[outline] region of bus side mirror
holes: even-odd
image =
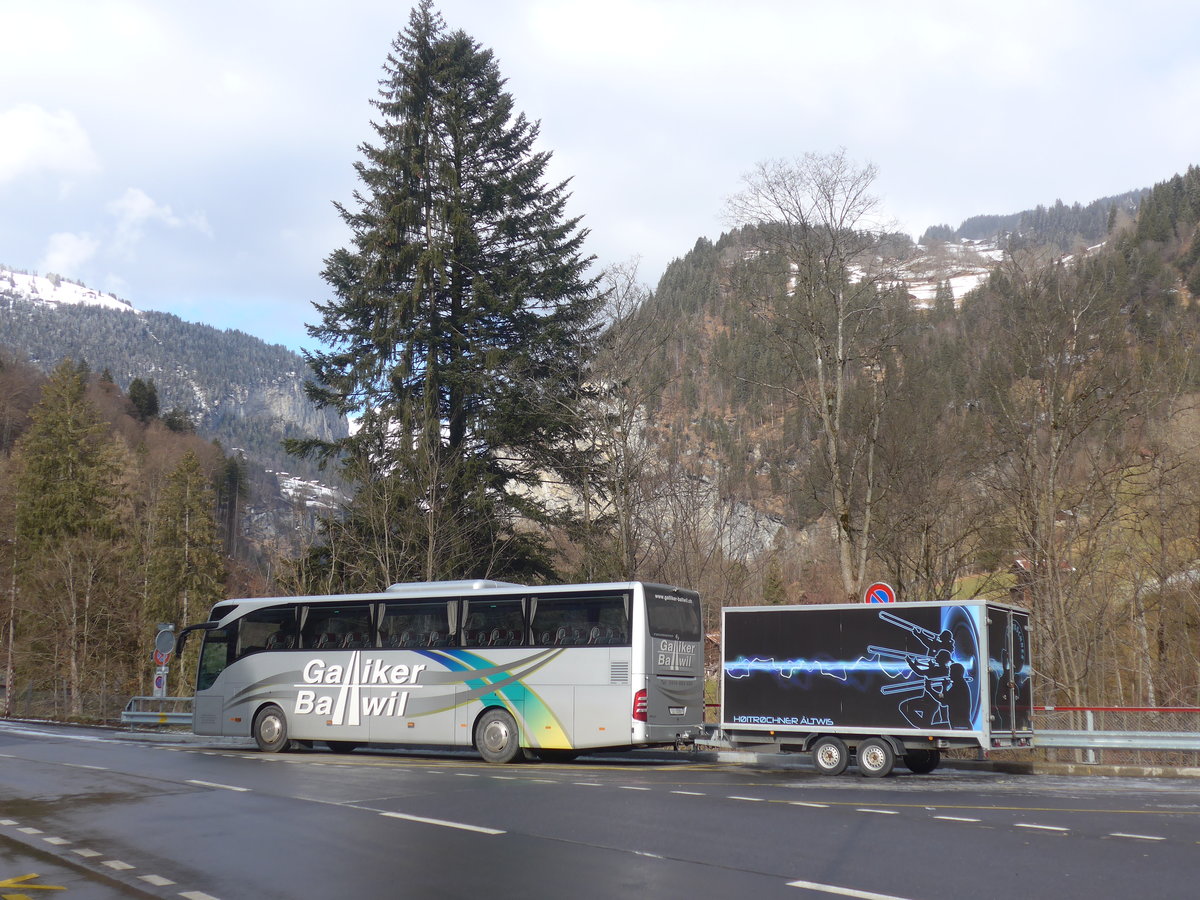
[[[185,628],[177,635],[175,643],[175,654],[177,657],[182,655],[187,636],[192,632],[197,631],[210,631],[218,628],[218,623],[214,621],[208,621]]]

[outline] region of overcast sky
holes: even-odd
[[[599,265],[640,258],[642,278],[653,287],[669,261],[726,229],[723,203],[758,160],[845,149],[852,159],[876,164],[883,207],[915,238],[929,225],[1063,201],[1082,202],[1154,184],[1200,161],[1200,3],[1000,0],[991,4],[841,0],[439,0],[445,21],[493,49],[519,109],[542,124],[542,147],[553,152],[552,178],[572,178],[572,213],[583,215]],[[407,23],[409,6],[393,0],[207,0],[187,3],[124,0],[0,0],[0,263],[27,271],[56,272],[150,308],[297,347],[310,345],[303,324],[316,319],[311,303],[329,298],[319,274],[324,256],[348,240],[331,202],[350,202],[358,144],[371,138],[372,100],[390,44]]]

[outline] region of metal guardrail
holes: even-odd
[[[1200,733],[1182,732],[1059,730],[1039,730],[1034,732],[1033,746],[1057,748],[1180,751],[1200,751]]]
[[[121,722],[126,725],[161,726],[173,725],[190,726],[193,720],[192,697],[132,697],[121,714]]]

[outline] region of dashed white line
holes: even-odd
[[[639,791],[647,791],[652,790],[648,787],[640,786],[620,785],[619,788],[624,790]]]
[[[1067,832],[1070,830],[1064,827],[1043,825],[1030,823],[1014,823],[1014,827],[1059,832]]]
[[[35,827],[24,827],[18,828],[18,831],[25,834],[32,835],[37,835],[45,833],[42,830]]]
[[[63,763],[64,766],[82,769],[105,771],[109,771],[107,767],[95,765],[71,763]]]
[[[59,837],[52,836],[42,837],[43,841],[55,846],[63,846],[72,843],[69,840]]]
[[[750,802],[764,802],[762,798],[734,795],[730,795],[726,799]]]
[[[9,819],[0,819],[0,825],[5,826],[13,826],[17,824],[17,821]]]
[[[445,827],[491,835],[498,835],[505,834],[505,831],[467,824],[412,815],[395,812],[382,812],[382,816]]]
[[[897,815],[898,811],[894,810],[890,810],[867,808],[857,808],[857,811],[867,813],[886,815]]]
[[[1151,841],[1162,841],[1167,839],[1162,836],[1156,836],[1128,833],[1110,833],[1109,837],[1115,837]]]
[[[671,793],[673,794],[687,796],[705,796],[705,794],[701,792],[690,791],[680,790],[672,790]]]
[[[73,852],[85,858],[92,858],[100,856],[101,852],[86,848],[74,848]]]
[[[114,860],[103,861],[102,865],[117,871],[122,871],[134,869],[135,867],[120,860]]]
[[[179,896],[187,900],[216,900],[218,899],[206,893],[199,891],[188,891],[179,893]]]
[[[814,802],[796,801],[789,801],[789,805],[794,805],[813,808],[828,808],[828,804]]]
[[[577,786],[604,786],[600,783],[586,782],[574,782],[573,784]]]
[[[228,790],[238,792],[250,792],[249,788],[193,779],[188,779],[187,782],[188,783],[200,786]]]
[[[979,823],[981,820],[977,818],[942,815],[939,815],[932,818],[948,821],[971,823]]]
[[[789,886],[841,896],[851,897],[857,900],[904,900],[904,898],[867,891],[807,881],[799,880],[786,883]]]
[[[176,884],[173,880],[154,874],[138,876],[140,880],[142,880],[152,885],[161,887]]]

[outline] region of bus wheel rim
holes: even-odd
[[[499,752],[507,746],[510,740],[509,730],[503,721],[490,721],[484,729],[483,740],[486,747],[490,752]]]
[[[260,734],[267,743],[272,743],[279,739],[281,732],[281,723],[277,715],[269,714],[263,718],[260,724]]]

